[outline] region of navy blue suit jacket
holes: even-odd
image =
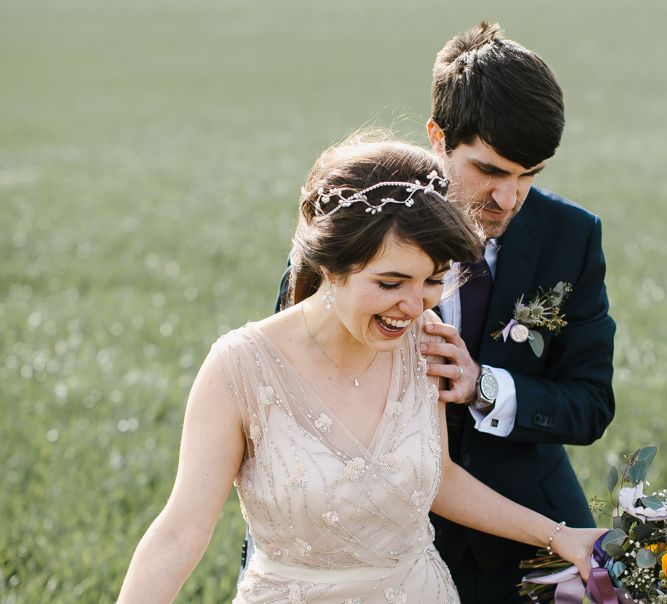
[[[612,361],[615,324],[608,314],[608,301],[604,283],[605,263],[601,245],[601,227],[599,218],[573,203],[546,191],[532,188],[521,210],[514,218],[501,238],[493,289],[485,324],[478,362],[508,370],[514,379],[517,399],[517,414],[513,431],[505,439],[476,431],[472,417],[467,413],[459,450],[450,450],[451,458],[484,483],[509,498],[554,519],[575,527],[594,526],[587,501],[571,466],[563,444],[586,445],[601,437],[614,415],[614,398],[612,390]],[[490,334],[511,320],[515,302],[523,295],[528,300],[541,288],[546,291],[560,281],[569,282],[574,288],[562,307],[568,324],[558,335],[541,330],[545,343],[544,354],[537,358],[528,344],[493,339]],[[453,566],[465,543],[469,544],[480,569],[491,573],[526,556],[524,546],[462,527],[437,517],[436,544],[446,562]]]

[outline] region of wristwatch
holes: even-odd
[[[490,367],[481,364],[481,371],[476,383],[477,397],[471,404],[472,408],[486,415],[491,412],[494,408],[499,389],[498,382]]]

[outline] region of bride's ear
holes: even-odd
[[[322,274],[322,284],[330,285],[333,286],[342,285],[344,281],[340,276],[333,273],[322,265],[319,268]]]
[[[323,266],[320,266],[319,268],[322,275],[322,283],[325,284],[335,284],[335,276],[328,269]]]
[[[427,123],[427,133],[434,152],[442,157],[445,153],[445,134],[441,127],[430,117]]]

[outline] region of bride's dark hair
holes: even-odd
[[[326,192],[339,187],[347,197],[380,182],[427,183],[433,170],[443,177],[440,161],[430,151],[377,133],[356,134],[322,153],[309,172],[300,201],[300,212],[290,257],[291,261],[290,285],[287,296],[287,304],[297,303],[316,292],[322,281],[322,266],[343,282],[352,271],[360,270],[380,252],[387,235],[392,232],[399,240],[415,245],[431,258],[437,271],[446,267],[450,261],[471,261],[479,258],[482,243],[481,232],[463,204],[444,202],[441,196],[421,190],[413,194],[414,205],[386,204],[380,213],[369,214],[364,203],[356,203],[323,217],[316,215],[316,206],[321,190]],[[368,192],[368,203],[378,204],[382,198],[405,199],[408,195],[405,186],[391,187],[387,186]],[[338,202],[333,197],[328,209]],[[434,183],[437,192],[445,193]]]

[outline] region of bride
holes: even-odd
[[[439,320],[430,310],[441,298],[444,276],[452,261],[473,261],[479,253],[480,239],[464,209],[446,201],[446,185],[437,159],[425,150],[397,141],[357,142],[352,140],[327,150],[312,168],[303,191],[292,253],[291,308],[226,334],[214,344],[193,385],[186,409],[177,475],[170,498],[137,546],[120,593],[119,603],[171,602],[205,551],[233,482],[256,547],[234,603],[349,603],[460,602],[448,570],[433,546],[429,511],[480,530],[537,546],[548,546],[578,566],[584,577],[589,576],[591,547],[600,530],[572,529],[502,498],[449,460],[443,403],[438,403],[438,385],[426,372],[426,363],[419,351],[423,322]]]

